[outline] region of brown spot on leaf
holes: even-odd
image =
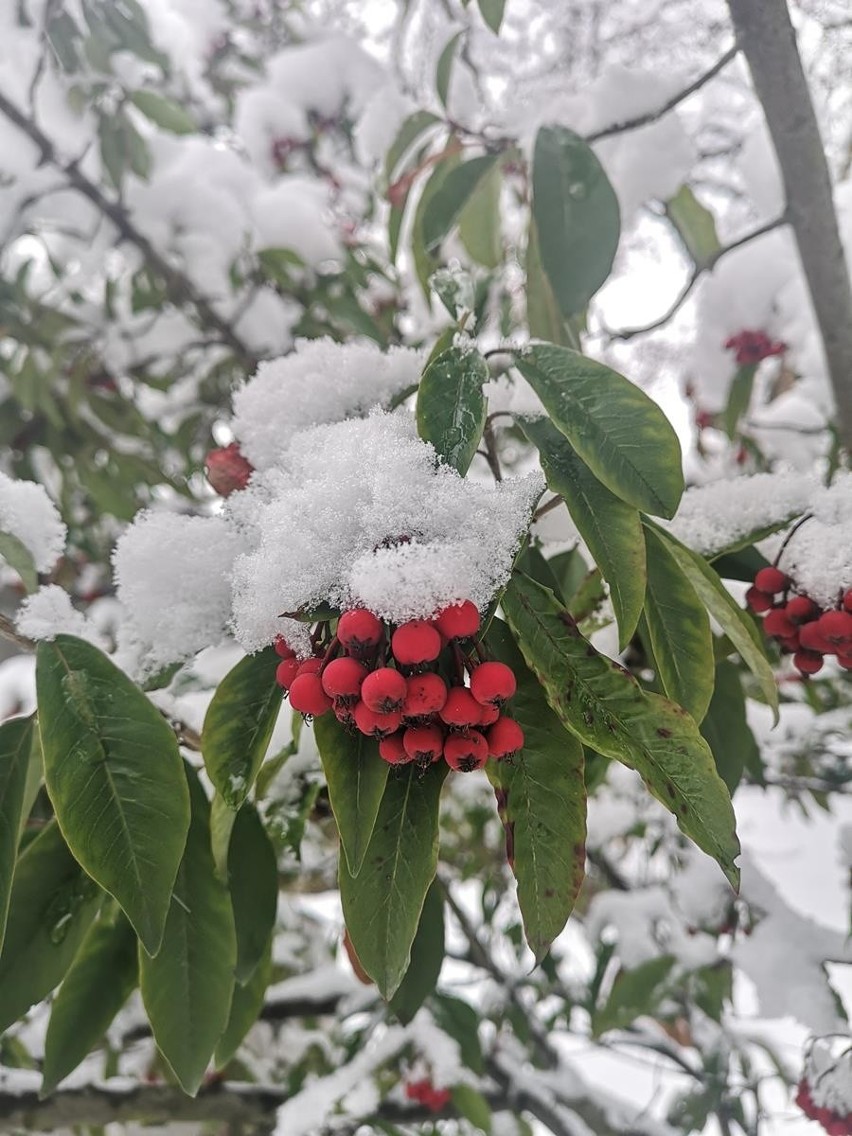
[[[670,729],[663,727],[658,727],[656,732],[660,737],[664,738],[668,738],[672,736],[672,732]]]
[[[674,799],[677,795],[677,793],[674,785],[671,781],[667,781],[665,787],[667,792],[670,797]]]

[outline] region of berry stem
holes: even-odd
[[[339,640],[336,634],[334,635],[327,647],[323,656],[322,663],[322,668],[324,668],[331,660],[337,652],[339,645]]]
[[[785,537],[773,562],[773,567],[778,567],[780,561],[783,554],[792,538],[801,526],[809,520],[813,518],[813,514],[807,513],[792,526],[790,531]]]

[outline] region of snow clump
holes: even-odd
[[[35,482],[14,479],[0,472],[0,532],[13,536],[29,551],[37,571],[44,573],[51,571],[63,552],[68,531],[58,511],[43,487]]]

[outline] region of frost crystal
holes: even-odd
[[[233,396],[234,416],[232,427],[244,453],[257,469],[267,469],[274,465],[297,432],[319,424],[335,422],[350,416],[365,413],[375,406],[385,405],[407,388],[417,384],[425,359],[424,353],[398,346],[384,353],[374,344],[348,343],[344,345],[323,337],[316,340],[297,340],[293,353],[281,358],[261,363],[255,375]]]
[[[67,536],[67,530],[58,511],[43,487],[35,482],[13,479],[0,472],[0,533],[10,534],[18,539],[31,553],[37,572],[49,572],[62,554]]]
[[[238,549],[237,539],[222,518],[187,517],[178,514],[142,512],[118,540],[113,557],[118,596],[127,613],[121,632],[123,653],[138,654],[137,670],[145,673],[190,656],[222,639],[230,611],[230,571]]]
[[[277,615],[329,602],[340,607],[363,605],[390,622],[431,615],[442,606],[466,598],[483,608],[508,577],[514,553],[529,519],[530,509],[544,487],[540,475],[506,481],[495,488],[463,479],[451,468],[436,463],[434,449],[416,436],[412,415],[375,412],[369,418],[316,427],[297,436],[281,460],[280,469],[255,477],[250,488],[228,501],[231,517],[258,546],[237,560],[234,575],[234,626],[238,640],[248,651],[260,648],[282,629]]]

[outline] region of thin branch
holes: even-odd
[[[533,522],[537,521],[563,503],[563,497],[557,494],[544,504],[538,507],[533,515]]]
[[[660,107],[655,110],[609,126],[586,136],[585,142],[593,143],[608,137],[637,129],[659,120],[710,81],[736,57],[740,50],[738,44],[730,48],[706,71],[690,84],[668,100]]]
[[[731,252],[787,224],[788,219],[785,213],[777,218],[758,227],[717,250],[700,265],[695,264],[687,282],[672,304],[660,317],[645,325],[619,329],[605,329],[606,334],[612,339],[629,340],[637,336],[649,333],[668,323],[680,309],[689,297],[703,274],[712,270],[720,260]]]
[[[485,448],[485,457],[495,481],[502,482],[502,472],[496,446],[496,440],[492,424],[487,418],[486,420],[482,435]]]
[[[0,111],[38,146],[43,161],[61,172],[71,186],[84,196],[105,216],[113,223],[122,238],[139,249],[149,266],[163,279],[169,299],[179,307],[189,303],[194,307],[203,326],[215,331],[222,342],[227,345],[246,368],[252,368],[256,362],[255,355],[188,277],[168,261],[135,225],[127,212],[118,202],[110,200],[80,169],[77,161],[62,161],[52,142],[37,125],[0,91]]]
[[[36,646],[34,642],[17,631],[14,623],[9,617],[4,614],[0,614],[0,637],[12,642],[24,651],[34,651]]]
[[[762,106],[784,184],[787,214],[794,234],[822,340],[843,442],[847,448],[852,447],[852,288],[835,210],[831,176],[786,0],[727,0],[737,39],[751,72],[755,92]]]

